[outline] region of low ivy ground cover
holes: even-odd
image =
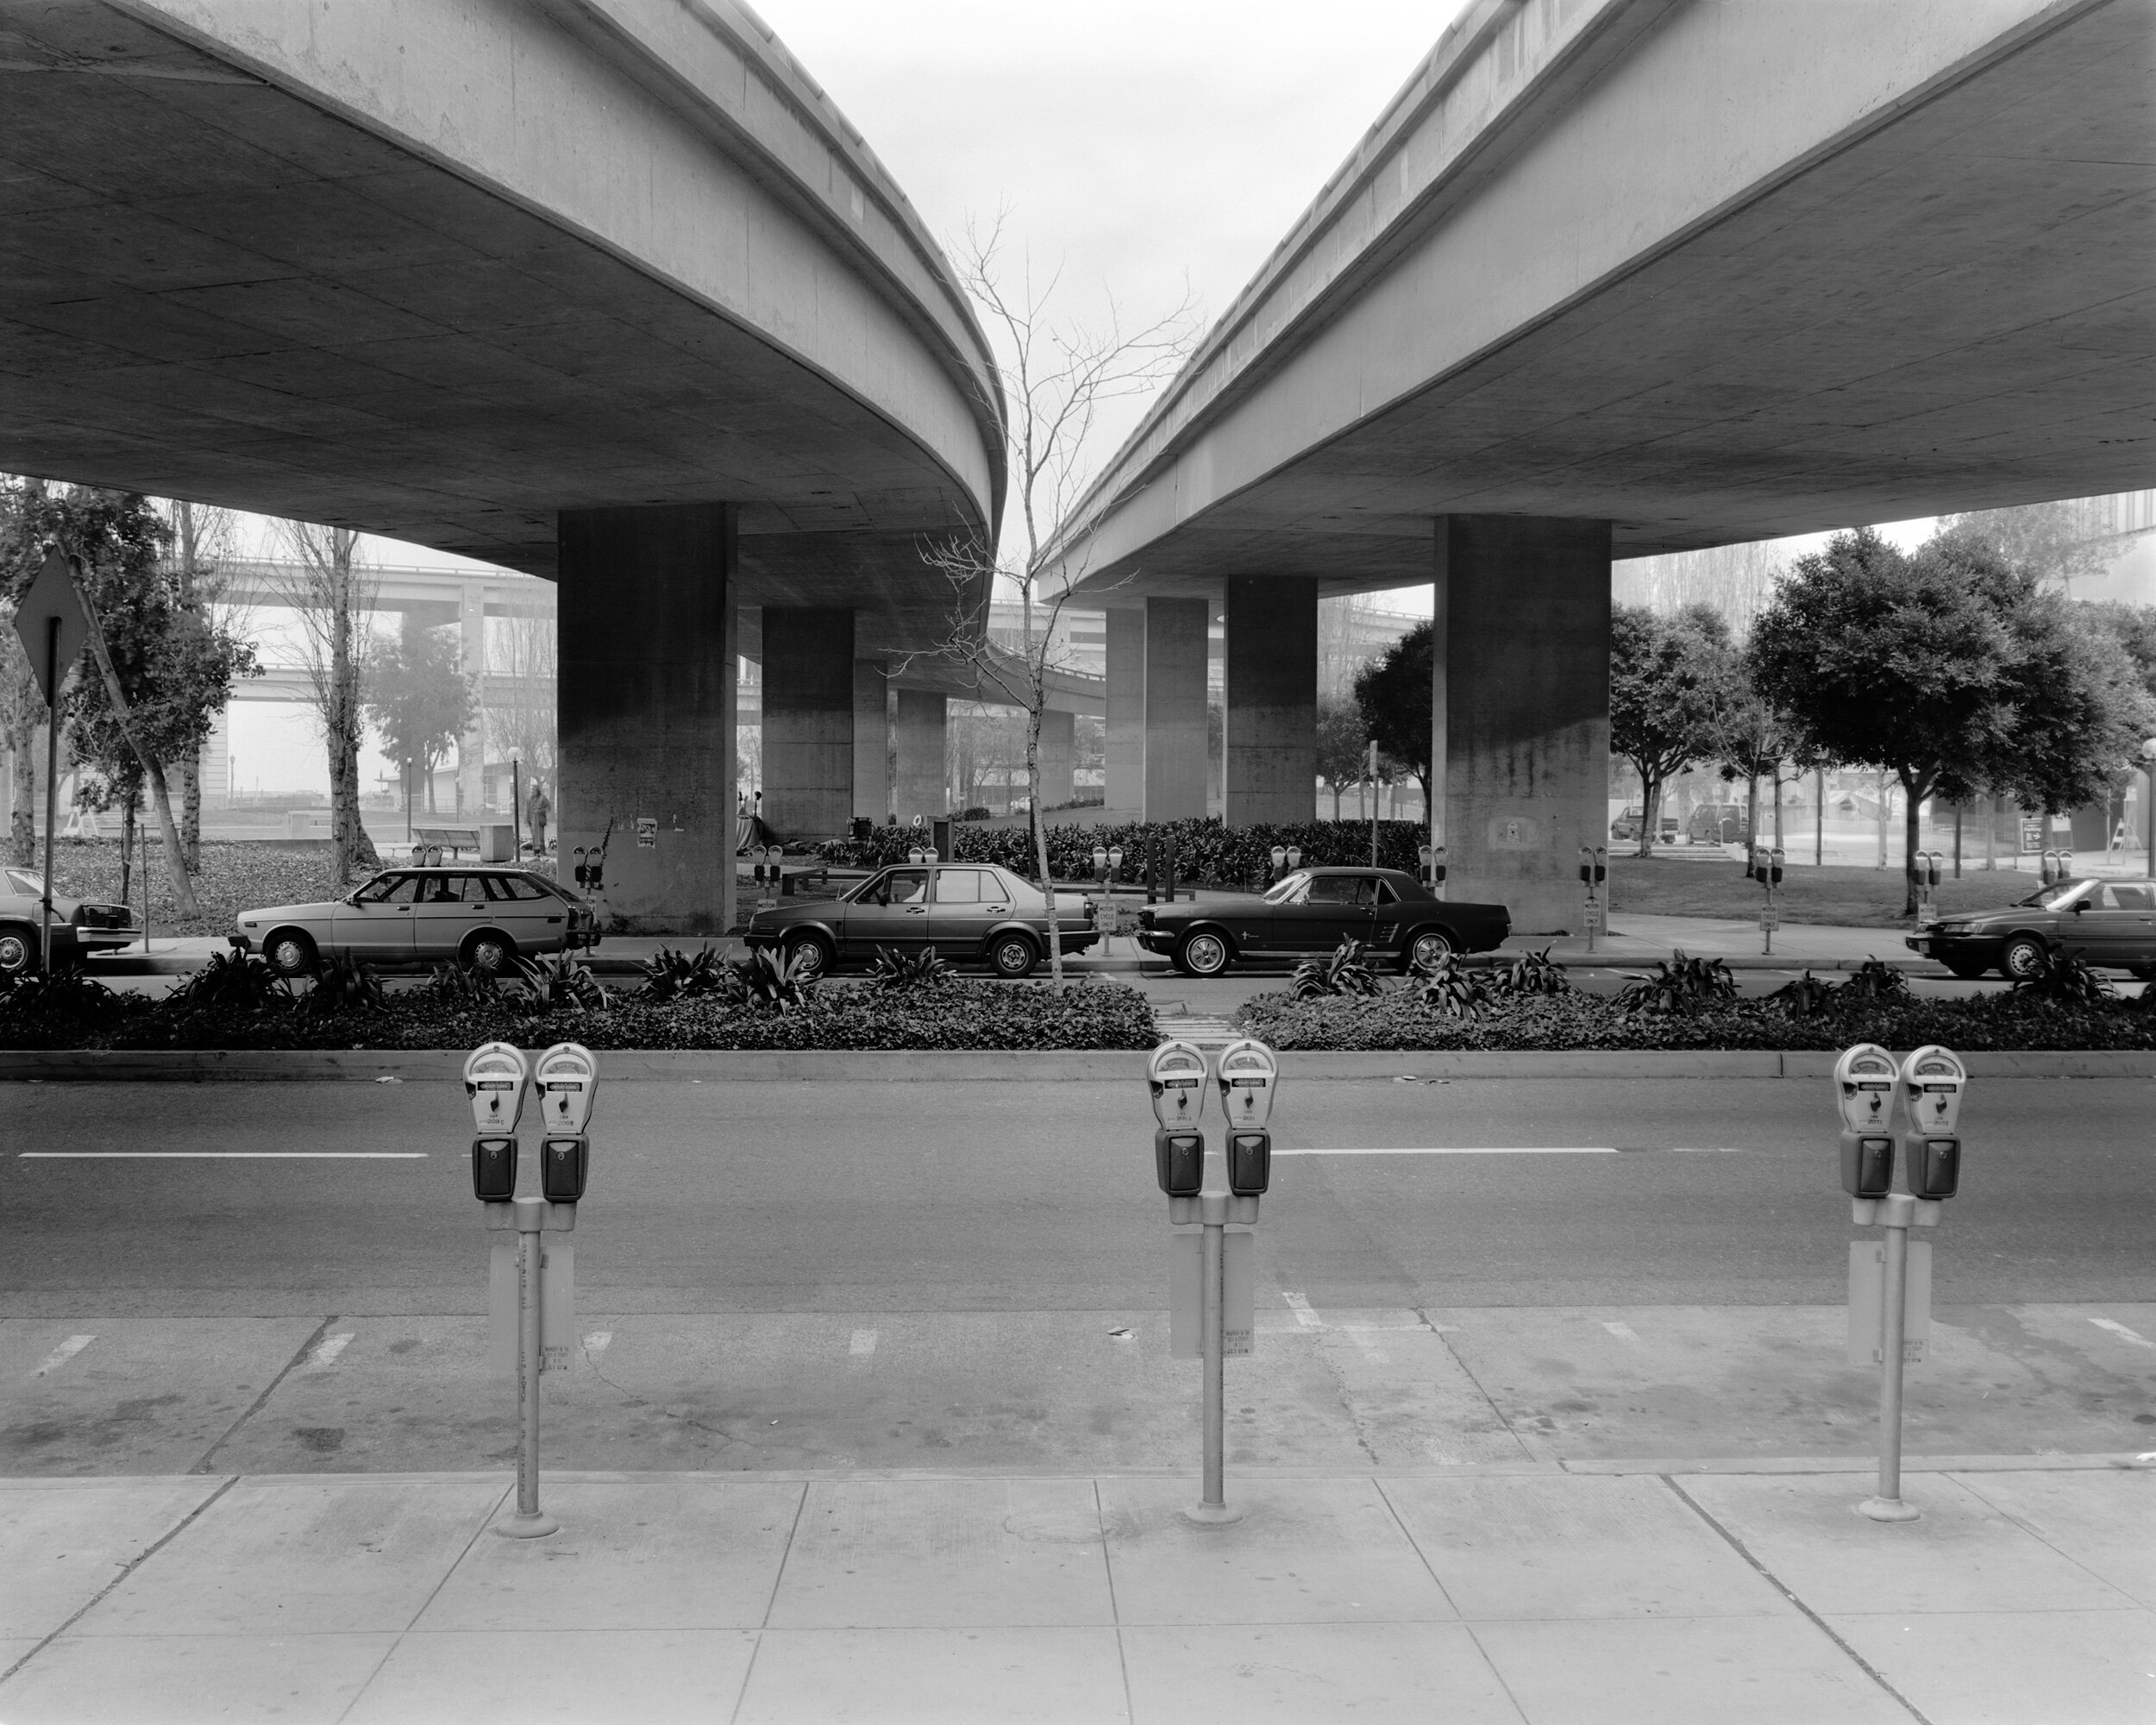
[[[1056,996],[1048,987],[952,979],[934,987],[891,992],[864,985],[822,985],[804,1004],[780,1011],[690,994],[655,1000],[634,993],[613,995],[605,1006],[540,1003],[535,995],[508,993],[479,1000],[444,1000],[415,992],[389,994],[379,1003],[310,1011],[288,997],[255,1007],[112,994],[90,983],[67,1000],[0,1000],[0,1046],[24,1049],[407,1050],[469,1047],[497,1038],[531,1046],[572,1039],[594,1050],[1144,1050],[1156,1043],[1150,1007],[1137,990],[1092,980]]]
[[[1273,847],[1300,849],[1306,866],[1366,865],[1370,860],[1370,824],[1366,821],[1319,821],[1228,828],[1217,818],[1164,822],[1093,825],[1049,823],[1046,834],[1050,872],[1059,881],[1091,879],[1094,848],[1122,849],[1123,861],[1116,879],[1125,885],[1144,883],[1147,844],[1157,836],[1175,844],[1178,880],[1239,888],[1262,886],[1267,878]],[[953,833],[954,860],[997,863],[1030,878],[1036,866],[1025,826],[986,827],[959,825]],[[921,838],[907,828],[874,828],[868,839],[834,841],[818,847],[827,860],[847,866],[875,867],[902,861]],[[1378,865],[1415,873],[1426,830],[1416,821],[1384,821],[1378,827]]]
[[[1480,1018],[1451,1016],[1423,1003],[1417,991],[1397,987],[1375,998],[1327,996],[1299,1000],[1284,991],[1252,997],[1235,1014],[1239,1031],[1284,1051],[1836,1050],[1865,1040],[1898,1050],[1938,1042],[1959,1051],[2156,1049],[2156,1012],[2127,999],[2072,1006],[2002,993],[1955,1000],[1918,997],[1839,1003],[1815,1014],[1801,1014],[1768,1000],[1730,1000],[1678,1012],[1626,1011],[1614,997],[1578,993],[1495,1000]]]

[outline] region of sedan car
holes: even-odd
[[[745,937],[751,947],[774,947],[818,969],[873,959],[882,947],[910,957],[932,946],[944,959],[982,961],[999,976],[1018,979],[1031,973],[1048,950],[1048,902],[1042,891],[1006,869],[981,863],[901,864],[882,869],[837,900],[809,901],[758,910],[749,919]],[[1056,903],[1059,944],[1066,955],[1084,951],[1100,938],[1089,906],[1081,895],[1058,893]]]
[[[597,946],[599,938],[594,910],[574,892],[534,871],[513,866],[392,868],[338,900],[241,911],[230,943],[241,950],[258,950],[276,970],[288,976],[311,974],[323,956],[343,953],[375,964],[454,960],[489,970],[502,970],[516,955]]]
[[[2156,979],[2156,881],[2113,881],[2084,878],[2043,888],[2005,909],[1981,913],[1946,915],[1905,938],[1908,948],[1942,962],[1957,976],[1973,979],[1994,969],[2010,980],[2022,980],[2038,969],[2049,943],[2094,966],[2124,969],[2139,979]]]
[[[56,894],[53,901],[53,952],[56,969],[68,968],[89,953],[126,946],[141,938],[141,930],[128,906],[77,899]],[[42,876],[30,870],[10,866],[0,869],[0,977],[34,973],[41,963]]]
[[[1504,906],[1441,900],[1411,874],[1384,869],[1329,867],[1294,870],[1259,897],[1169,906],[1140,912],[1138,940],[1147,950],[1166,956],[1186,975],[1218,975],[1238,957],[1298,957],[1333,951],[1344,939],[1360,942],[1374,955],[1392,957],[1403,969],[1435,963],[1449,953],[1480,951],[1496,948],[1510,933],[1509,913]]]

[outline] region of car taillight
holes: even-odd
[[[1154,926],[1155,914],[1151,908],[1139,910],[1138,918],[1140,926],[1149,928]]]

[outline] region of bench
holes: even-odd
[[[480,862],[506,862],[515,860],[517,850],[515,830],[511,822],[491,822],[415,825],[411,831],[414,846],[443,850],[454,855],[463,850],[473,850]]]

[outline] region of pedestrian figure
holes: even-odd
[[[543,856],[546,850],[546,833],[551,812],[551,805],[542,782],[535,781],[528,804],[529,817],[535,854]]]

